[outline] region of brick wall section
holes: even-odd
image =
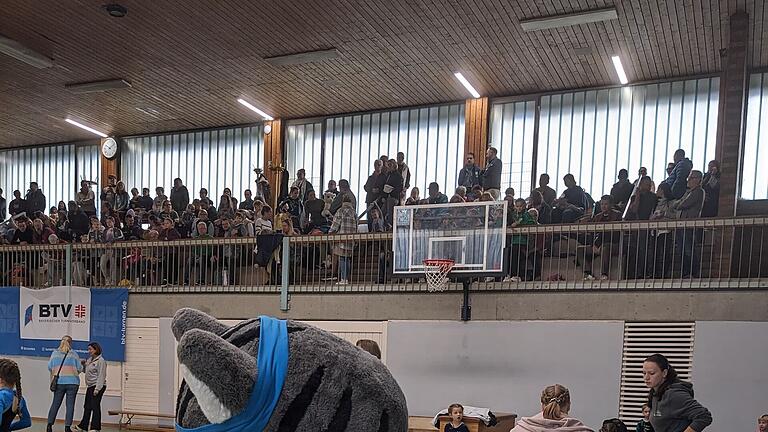
[[[730,37],[726,54],[722,59],[722,72],[720,84],[720,107],[716,148],[716,156],[721,163],[721,179],[719,209],[719,217],[735,216],[740,181],[743,150],[743,138],[747,81],[747,60],[749,17],[745,12],[739,12],[730,16]],[[714,258],[720,260],[719,264],[713,271],[713,277],[727,277],[731,274],[732,266],[738,265],[732,257],[733,243],[740,240],[743,230],[737,233],[725,231],[720,239],[722,245],[715,245],[714,250],[718,251]]]

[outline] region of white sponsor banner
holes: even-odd
[[[21,339],[52,340],[60,339],[63,335],[69,335],[75,340],[90,341],[91,291],[87,288],[62,286],[35,290],[21,287],[19,295],[20,335]]]

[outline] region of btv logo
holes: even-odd
[[[65,318],[69,317],[73,312],[73,304],[38,304],[40,318],[57,318],[61,317]],[[87,309],[85,305],[79,304],[74,307],[74,318],[85,318]],[[27,311],[31,314],[31,306]]]
[[[25,325],[25,326],[32,322],[32,317],[34,305],[31,305],[26,309],[24,317]]]

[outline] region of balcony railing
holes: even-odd
[[[38,287],[68,284],[95,287],[126,286],[139,293],[246,292],[281,293],[286,308],[289,293],[418,292],[428,290],[423,279],[401,277],[392,273],[392,233],[359,233],[357,234],[285,237],[279,234],[264,235],[253,238],[229,238],[167,242],[122,242],[110,244],[0,246],[0,269],[3,285]],[[751,289],[768,288],[768,217],[747,217],[701,220],[533,226],[509,229],[505,257],[507,278],[479,278],[472,283],[472,290],[619,290],[668,289]],[[447,290],[461,290],[461,283],[450,283]],[[347,279],[350,283],[340,284],[340,279]]]

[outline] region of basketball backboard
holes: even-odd
[[[393,273],[397,275],[418,277],[424,274],[424,259],[453,259],[455,263],[451,274],[470,277],[502,275],[503,271],[503,251],[505,246],[506,236],[507,202],[503,201],[403,206],[395,207],[393,234],[393,252],[394,264]]]

